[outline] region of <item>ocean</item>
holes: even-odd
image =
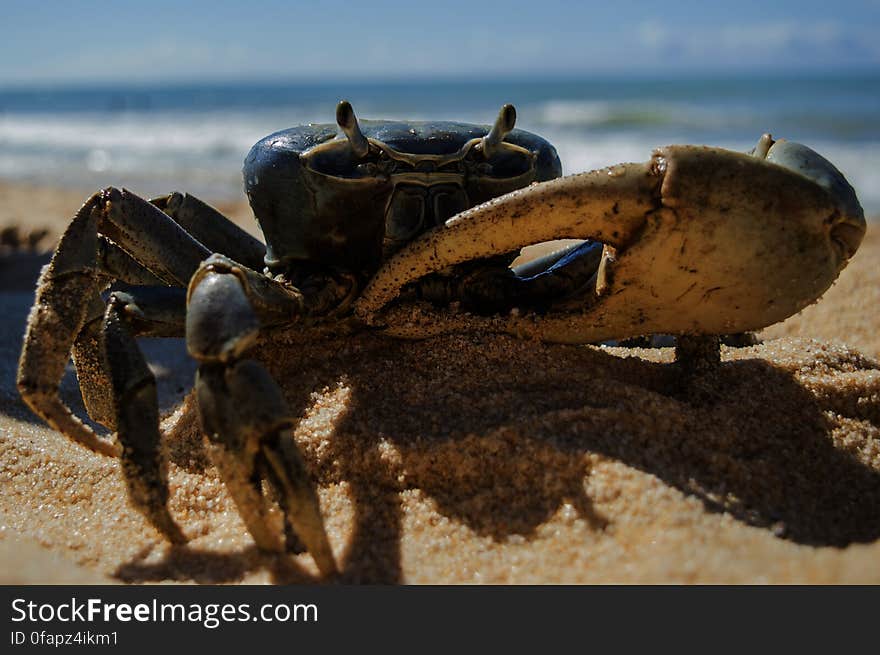
[[[336,102],[347,97],[360,118],[446,119],[491,124],[501,104],[512,101],[517,107],[519,127],[539,133],[555,144],[568,174],[622,162],[647,160],[653,147],[674,143],[708,144],[744,151],[751,148],[763,132],[805,143],[835,163],[853,184],[868,215],[880,215],[880,74],[838,76],[689,78],[667,79],[490,79],[377,82],[292,82],[0,89],[0,178],[88,189],[110,185],[125,186],[147,197],[181,189],[216,201],[242,197],[240,167],[250,146],[266,134],[304,122],[333,122]]]

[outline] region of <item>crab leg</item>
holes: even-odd
[[[58,387],[75,341],[96,305],[96,298],[111,276],[113,267],[123,267],[134,281],[159,282],[184,286],[199,263],[211,253],[158,208],[128,192],[110,188],[94,194],[81,208],[64,233],[50,263],[40,275],[35,302],[29,318],[16,382],[22,397],[35,413],[68,437],[104,455],[119,455],[119,447],[103,440],[89,427],[81,422],[58,397]],[[120,247],[111,245],[99,235],[99,231]],[[110,270],[103,268],[110,261]],[[121,249],[130,256],[123,256]]]
[[[29,317],[17,377],[17,385],[22,397],[35,413],[60,432],[98,453],[114,456],[120,453],[118,446],[102,439],[88,426],[81,422],[61,400],[58,395],[58,388],[74,342],[102,286],[95,261],[100,194],[96,194],[83,205],[66,230],[49,265],[42,271],[37,288],[37,296]]]
[[[415,337],[460,330],[500,331],[550,341],[584,343],[652,334],[725,334],[759,329],[790,316],[820,296],[829,287],[860,243],[866,223],[851,188],[832,165],[802,145],[795,166],[772,163],[773,152],[765,159],[720,149],[673,145],[657,151],[647,164],[628,164],[554,180],[517,191],[466,211],[404,248],[377,273],[354,308],[360,317],[393,335]],[[609,247],[597,274],[595,298],[578,310],[535,315],[480,317],[391,303],[404,287],[431,273],[518,249],[524,245],[563,238],[596,240]]]
[[[260,241],[239,227],[218,211],[206,203],[191,195],[176,192],[149,201],[170,216],[189,234],[213,252],[222,253],[252,269],[262,270],[265,247]]]
[[[135,293],[111,293],[101,327],[105,361],[111,384],[111,402],[117,435],[122,447],[122,466],[131,501],[172,543],[185,543],[185,537],[173,520],[167,506],[168,495],[167,468],[160,451],[159,417],[155,378],[147,365],[134,337],[136,328],[138,334],[156,336],[180,336],[183,330],[185,308],[182,290],[173,289],[170,299],[164,289],[140,289],[140,303]],[[147,304],[151,298],[156,305],[152,308]]]
[[[166,282],[148,270],[124,250],[102,235],[98,235],[97,263],[99,270],[110,279],[117,280],[132,285],[155,286],[164,286]]]
[[[140,326],[139,313],[130,314],[137,332],[136,336],[171,337],[183,336],[183,320],[185,312],[185,290],[178,288],[160,288],[165,282],[140,264],[124,250],[103,236],[99,235],[97,257],[99,269],[110,278],[134,285],[158,287],[153,289],[139,289],[136,294],[142,305],[146,298],[149,311],[149,322]],[[214,251],[226,253],[249,266],[261,267],[265,248],[259,241],[240,228],[212,207],[191,195],[176,192],[149,201],[170,216],[193,237]],[[82,396],[90,417],[111,429],[115,429],[116,420],[112,402],[111,385],[103,358],[101,333],[105,304],[99,295],[95,294],[85,323],[74,343],[72,352]],[[140,313],[135,301],[126,307]]]
[[[74,343],[72,353],[82,397],[91,418],[112,430],[116,429],[117,419],[108,359],[105,349],[105,317],[108,306],[112,304],[118,306],[117,312],[125,319],[127,329],[136,337],[182,337],[184,333],[185,311],[185,290],[178,287],[139,286],[125,291],[112,292],[106,304],[97,294],[93,301],[89,316]]]
[[[336,573],[336,565],[323,524],[316,493],[303,460],[293,439],[291,428],[295,420],[278,386],[260,363],[244,358],[245,353],[255,342],[262,326],[291,322],[303,314],[304,300],[298,291],[248,269],[222,256],[214,255],[195,274],[189,288],[186,330],[188,350],[200,363],[196,386],[203,427],[208,437],[211,455],[251,534],[260,548],[275,551],[284,551],[283,535],[271,525],[266,504],[259,487],[261,476],[273,485],[280,495],[287,517],[324,575]]]
[[[128,252],[144,266],[169,284],[185,287],[200,263],[210,255],[211,251],[156,206],[124,189],[110,188],[102,192],[101,197],[104,203],[100,231]]]
[[[94,290],[84,323],[73,344],[72,355],[83,401],[91,418],[113,430],[117,424],[112,402],[111,383],[104,359],[101,339],[102,325],[106,304],[98,292]],[[102,275],[133,285],[143,285],[158,288],[153,294],[160,293],[159,289],[173,289],[161,286],[165,283],[141,265],[122,249],[104,237],[98,235],[97,265]],[[162,333],[153,336],[170,336]],[[180,307],[185,308],[185,299]]]

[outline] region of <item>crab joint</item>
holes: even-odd
[[[201,361],[219,361],[224,362],[236,359],[255,342],[259,333],[260,324],[238,279],[233,275],[208,271],[201,275],[191,290],[186,322],[187,347],[190,355]]]

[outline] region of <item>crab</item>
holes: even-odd
[[[195,391],[208,451],[258,548],[282,553],[288,550],[286,532],[268,517],[276,501],[324,576],[337,570],[312,481],[291,433],[296,420],[276,382],[249,353],[264,332],[276,329],[373,330],[395,338],[420,338],[456,331],[492,331],[551,342],[590,343],[662,333],[680,336],[679,359],[696,363],[718,357],[717,335],[756,330],[789,317],[824,294],[857,249],[867,227],[854,190],[832,164],[805,146],[764,135],[750,154],[684,144],[656,149],[649,160],[563,177],[555,148],[541,137],[515,128],[516,110],[506,104],[491,127],[449,122],[358,121],[348,101],[338,104],[335,124],[311,124],[274,133],[253,146],[244,164],[245,191],[267,242],[265,246],[198,198],[177,192],[147,201],[126,190],[107,188],[89,198],[71,221],[39,279],[16,378],[22,397],[35,413],[69,438],[102,455],[120,457],[130,499],[156,529],[177,545],[187,540],[168,510],[167,466],[161,454],[156,384],[135,337],[186,337],[187,351],[199,363]],[[106,440],[75,416],[59,397],[59,383],[72,356],[88,415],[116,433],[116,441]],[[524,246],[562,242],[527,262],[517,258]]]

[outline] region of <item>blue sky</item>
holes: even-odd
[[[127,2],[3,0],[4,37],[0,42],[0,86],[63,83],[149,82],[235,79],[400,78],[417,76],[657,75],[880,70],[880,0],[679,2],[658,0],[652,2],[552,0],[485,2],[450,0],[433,2],[369,0],[360,3],[256,0],[227,3],[216,0]]]

